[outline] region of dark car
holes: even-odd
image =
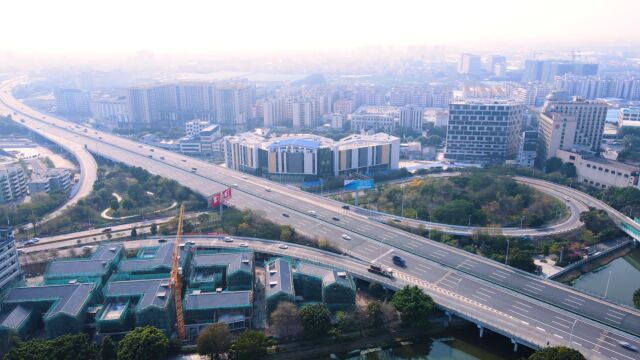
[[[348,205],[343,205],[342,208],[346,210],[349,210],[350,208],[350,206]]]
[[[340,219],[336,217],[332,217],[332,220],[336,221],[340,221]]]
[[[405,260],[401,257],[397,255],[394,255],[392,258],[392,260],[394,264],[405,268],[406,264]]]
[[[287,213],[283,213],[282,216],[289,218],[290,217]]]

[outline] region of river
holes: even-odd
[[[614,260],[608,264],[581,276],[572,282],[571,285],[576,288],[599,296],[603,296],[612,301],[631,306],[633,306],[632,298],[634,291],[640,287],[640,248],[625,256]]]
[[[337,359],[358,360],[442,360],[446,359],[463,360],[479,360],[520,359],[527,358],[533,351],[523,346],[519,346],[519,352],[513,352],[513,346],[509,339],[485,330],[484,338],[479,338],[478,331],[474,326],[469,326],[462,329],[446,332],[434,338],[417,339],[399,346],[382,349],[363,349],[360,354],[354,352],[347,354],[338,354]],[[329,357],[324,357],[323,359],[329,359]]]

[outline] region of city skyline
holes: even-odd
[[[295,52],[318,52],[374,46],[440,46],[466,48],[472,51],[480,49],[514,49],[531,50],[537,47],[574,46],[632,46],[640,40],[634,34],[634,22],[631,16],[619,16],[621,10],[628,14],[640,9],[640,3],[628,0],[619,0],[607,2],[589,1],[589,6],[577,1],[552,2],[548,0],[513,3],[501,0],[455,3],[424,3],[409,1],[393,4],[386,2],[323,2],[321,6],[304,6],[292,1],[215,3],[192,1],[178,5],[163,1],[153,3],[142,1],[132,3],[116,0],[96,11],[94,4],[74,1],[54,2],[33,1],[5,3],[5,14],[14,14],[0,22],[0,32],[13,35],[4,39],[0,51],[6,52],[76,56],[122,55],[145,50],[185,55],[208,54]],[[33,26],[24,26],[23,18],[31,17]],[[594,24],[606,24],[595,31]]]

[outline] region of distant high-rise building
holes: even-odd
[[[539,81],[542,79],[542,75],[543,67],[546,61],[540,60],[525,60],[525,65],[522,81],[525,82],[532,82]]]
[[[482,70],[481,64],[481,60],[480,56],[475,55],[471,54],[462,54],[459,60],[458,67],[458,73],[463,74],[479,74]]]
[[[313,127],[317,125],[317,117],[315,103],[311,101],[301,101],[292,103],[292,108],[293,128],[308,128]]]
[[[411,106],[405,106],[400,111],[400,126],[405,128],[409,128],[419,133],[422,129],[424,111],[421,107]]]
[[[444,155],[446,159],[454,161],[465,161],[483,163],[500,163],[507,159],[516,157],[518,153],[519,142],[525,110],[524,104],[509,100],[499,101],[461,100],[450,103],[448,128]]]
[[[254,87],[248,83],[244,82],[229,83],[216,86],[215,90],[216,112],[217,114],[216,119],[223,129],[241,130],[245,128],[247,120],[250,117],[251,109],[253,105],[253,95],[255,91]]]
[[[90,96],[87,92],[77,89],[54,89],[54,94],[56,105],[56,113],[62,114],[81,115],[90,115]]]
[[[129,127],[129,120],[127,108],[127,102],[125,96],[117,96],[103,95],[95,98],[91,101],[91,112],[94,119],[100,124],[109,128],[124,128]]]
[[[487,58],[486,65],[486,70],[495,75],[499,75],[496,72],[496,68],[500,69],[503,68],[506,70],[506,58],[505,56],[497,55],[492,55]]]
[[[561,76],[567,74],[586,76],[596,75],[598,71],[598,64],[590,63],[581,63],[569,61],[541,60],[525,60],[525,68],[522,80],[526,82],[534,81],[553,82],[556,76]]]
[[[263,111],[264,127],[270,127],[277,126],[282,124],[284,120],[284,112],[285,104],[283,99],[277,98],[268,99],[263,102]]]

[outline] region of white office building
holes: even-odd
[[[482,163],[501,163],[508,159],[513,159],[517,156],[523,120],[525,115],[525,106],[521,103],[509,100],[498,101],[476,100],[461,100],[450,103],[449,118],[444,157],[448,160],[452,161]]]
[[[636,107],[632,108],[623,108],[619,110],[618,117],[618,128],[629,127],[636,127],[640,126],[640,107]]]
[[[313,127],[317,125],[317,115],[315,103],[311,101],[299,101],[292,103],[292,110],[293,128],[309,128]]]
[[[186,136],[191,137],[196,136],[200,136],[200,134],[201,130],[211,125],[209,121],[205,121],[198,119],[194,119],[196,120],[192,120],[185,123],[185,128]]]
[[[400,126],[404,128],[409,128],[419,133],[422,129],[422,125],[423,121],[424,111],[421,107],[411,106],[404,106],[400,111]]]

